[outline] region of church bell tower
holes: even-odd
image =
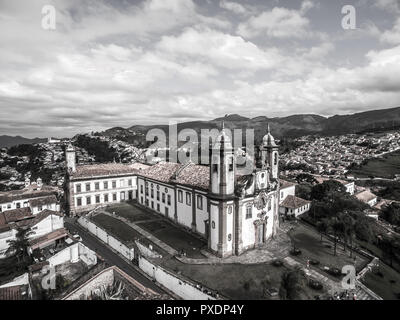
[[[270,171],[270,179],[278,179],[278,170],[279,156],[278,147],[275,142],[274,138],[271,134],[269,124],[268,125],[268,130],[267,134],[263,137],[263,141],[260,149],[261,153],[262,168],[268,168]]]
[[[233,253],[234,233],[233,227],[234,205],[235,169],[235,157],[230,138],[223,124],[222,129],[210,151],[211,158],[210,163],[210,181],[209,200],[210,198],[209,248],[221,257],[229,256]]]

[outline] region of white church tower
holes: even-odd
[[[275,142],[274,138],[271,134],[269,124],[268,125],[268,130],[267,134],[263,137],[263,141],[260,149],[261,153],[262,167],[270,169],[270,177],[273,179],[278,179],[278,170],[279,156],[278,147]]]
[[[233,224],[234,218],[234,211],[235,167],[235,157],[230,138],[227,133],[223,124],[222,129],[210,151],[211,155],[210,168],[210,184],[209,197],[210,201],[209,240],[209,248],[219,256],[223,257],[233,254],[234,234],[234,228]]]
[[[76,170],[76,156],[75,149],[70,143],[66,149],[66,158],[67,168],[68,172],[75,172]]]

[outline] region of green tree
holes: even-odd
[[[322,221],[317,222],[316,229],[317,227],[318,232],[319,232],[321,237],[320,241],[322,242],[323,236],[323,234],[327,232],[328,228],[328,221],[325,219],[320,220]]]
[[[380,215],[382,218],[383,219],[391,224],[395,225],[400,226],[400,203],[392,203],[389,205],[385,206],[382,210],[381,215]]]
[[[301,291],[301,288],[304,287],[305,281],[304,272],[298,267],[293,270],[287,271],[282,274],[281,281],[279,292],[281,298],[287,300],[293,300],[298,299]]]

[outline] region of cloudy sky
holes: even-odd
[[[252,117],[263,115],[270,117],[302,113],[314,113],[327,116],[381,108],[400,106],[400,0],[274,0],[146,0],[142,1],[124,0],[0,0],[0,134],[23,135],[28,137],[71,136],[77,133],[136,124],[166,123],[170,120],[181,121],[197,119],[210,119],[232,113]],[[352,4],[356,10],[356,30],[345,30],[342,26],[342,6]],[[56,8],[56,30],[47,30],[42,28],[42,7],[49,4]]]

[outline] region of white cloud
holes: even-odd
[[[395,23],[392,29],[390,30],[386,30],[386,31],[382,33],[380,38],[382,42],[385,42],[391,44],[400,44],[400,18],[398,18]]]
[[[240,4],[239,3],[230,1],[222,0],[219,4],[221,8],[232,11],[233,12],[237,14],[246,14],[248,11],[245,7]]]
[[[302,38],[308,34],[309,21],[306,17],[302,16],[301,12],[294,10],[279,7],[275,7],[270,11],[266,11],[256,16],[252,16],[248,21],[239,24],[237,31],[238,34],[249,38],[255,37],[260,35],[278,38],[288,38],[292,37],[297,38]]]

